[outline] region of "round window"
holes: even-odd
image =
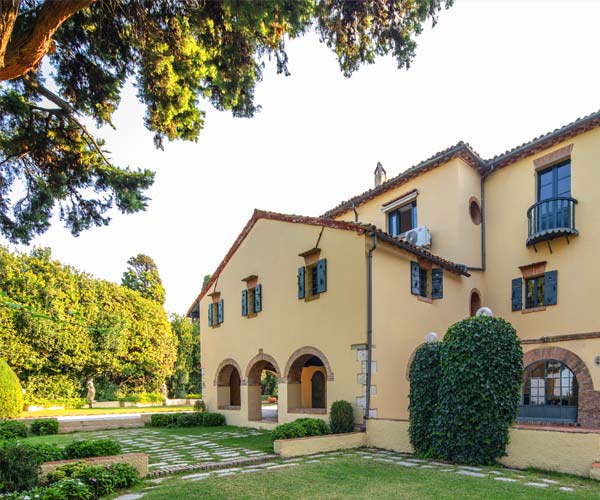
[[[476,225],[481,224],[482,220],[482,215],[481,208],[478,201],[474,198],[471,198],[469,205],[469,211],[472,222]]]

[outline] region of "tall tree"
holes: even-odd
[[[176,398],[184,398],[189,393],[201,393],[200,342],[200,326],[198,321],[193,321],[181,315],[173,314],[170,319],[171,326],[174,336],[178,339],[177,356],[173,372],[168,381],[169,393]]]
[[[98,127],[112,125],[111,118],[118,105],[125,82],[134,80],[140,101],[146,106],[145,126],[154,133],[155,146],[162,148],[165,140],[196,140],[203,129],[206,103],[240,117],[252,117],[260,107],[254,103],[255,86],[262,76],[265,57],[274,57],[278,71],[289,75],[284,42],[316,29],[322,41],[336,53],[342,72],[349,77],[361,64],[374,62],[376,56],[393,54],[400,68],[409,66],[415,54],[415,37],[429,18],[434,23],[440,10],[453,4],[451,0],[0,0],[0,83],[0,129],[0,232],[14,242],[28,242],[32,237],[47,230],[55,210],[74,235],[92,226],[109,224],[108,210],[114,207],[126,213],[144,210],[148,200],[144,193],[153,181],[153,173],[146,169],[134,170],[114,165],[104,147],[104,143],[88,130],[85,119],[93,120]]]
[[[160,304],[164,304],[166,293],[161,280],[156,264],[152,258],[143,254],[139,254],[136,256],[132,257],[127,261],[128,267],[122,277],[122,285],[132,290],[139,292],[143,296]]]

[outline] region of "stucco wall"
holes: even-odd
[[[217,290],[224,301],[224,323],[217,328],[208,327],[206,310],[211,297],[205,295],[200,304],[202,329],[201,344],[205,386],[202,392],[209,411],[217,411],[217,388],[214,384],[218,364],[227,358],[235,359],[242,371],[241,411],[224,412],[233,425],[248,425],[248,397],[256,398],[251,387],[244,385],[252,358],[262,352],[274,358],[282,380],[286,377],[285,369],[294,351],[306,346],[312,346],[324,354],[330,367],[327,384],[327,404],[341,398],[353,402],[362,390],[357,381],[360,363],[350,345],[366,341],[366,283],[365,236],[350,231],[261,219],[256,224],[222,272],[212,291]],[[297,269],[304,264],[304,258],[297,255],[317,246],[321,249],[320,258],[327,258],[327,290],[318,300],[306,301],[297,299]],[[257,275],[262,288],[263,300],[262,312],[252,318],[241,317],[241,291],[247,286],[241,280],[250,275]],[[280,423],[297,418],[302,415],[287,416],[287,384],[280,380],[278,405]]]
[[[392,420],[376,418],[367,420],[367,446],[372,447],[391,450],[403,453],[412,453],[413,449],[410,443],[408,432],[409,421],[405,420]]]
[[[355,433],[338,434],[323,436],[318,436],[294,439],[278,440],[274,440],[274,452],[285,458],[309,455],[336,450],[356,448],[365,446],[367,442],[367,433],[357,432]]]

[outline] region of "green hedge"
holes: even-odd
[[[352,406],[348,401],[340,400],[334,402],[331,407],[330,414],[330,422],[331,432],[336,433],[346,433],[354,431],[354,415]]]
[[[19,437],[26,437],[28,434],[28,428],[26,424],[20,421],[16,420],[0,420],[0,439],[11,439]]]
[[[65,446],[63,453],[65,459],[74,459],[92,457],[117,455],[121,453],[121,445],[117,441],[108,439],[100,439],[96,440],[76,441]]]
[[[16,374],[3,359],[0,359],[0,418],[14,418],[19,417],[23,409],[24,402],[22,388]]]
[[[273,440],[299,438],[303,437],[316,436],[330,434],[331,430],[324,420],[309,418],[302,418],[291,422],[279,425],[273,430],[271,435]]]
[[[30,426],[30,430],[31,434],[38,435],[49,435],[58,434],[59,428],[59,424],[57,420],[48,418],[50,419],[37,419],[32,421]]]
[[[151,415],[149,425],[155,427],[181,427],[204,426],[211,427],[218,426],[222,426],[226,424],[226,420],[224,415],[218,413],[196,412],[189,412],[191,413],[168,414],[155,414]]]
[[[122,402],[143,403],[141,404],[154,403],[160,403],[164,401],[164,399],[161,394],[157,393],[131,393],[118,397],[118,401]]]
[[[416,454],[422,456],[430,456],[432,452],[434,426],[436,414],[438,407],[438,395],[440,384],[442,380],[440,361],[441,342],[425,343],[417,350],[410,368],[410,383],[409,402],[410,408],[409,437]]]
[[[0,444],[0,493],[25,490],[35,487],[38,481],[40,470],[40,465],[45,462],[50,461],[59,460],[63,458],[62,452],[57,446],[44,444],[35,445],[14,441],[7,441]]]

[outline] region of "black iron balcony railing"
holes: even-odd
[[[526,244],[529,246],[545,240],[550,240],[556,237],[574,235],[578,234],[575,224],[575,205],[578,203],[576,199],[569,197],[553,197],[536,203],[529,208],[527,212],[528,220],[528,236]]]

